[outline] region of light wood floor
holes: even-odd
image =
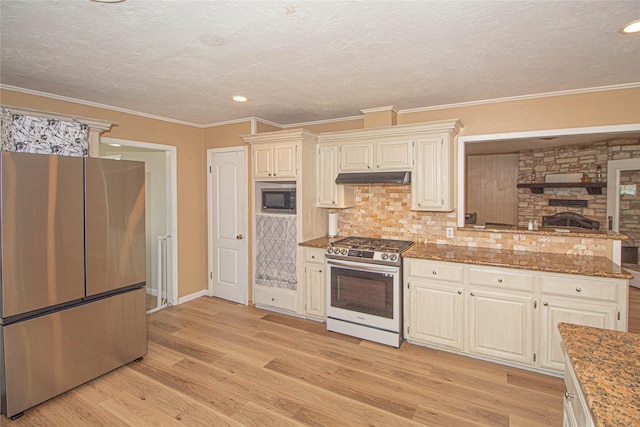
[[[202,298],[152,314],[149,318],[149,349],[143,361],[130,364],[27,411],[23,417],[12,422],[3,417],[0,424],[10,426],[124,426],[171,425],[224,426],[228,425],[273,426],[305,425],[322,426],[402,426],[421,425],[444,426],[558,426],[562,424],[563,383],[560,379],[404,343],[397,349],[326,331],[324,324],[276,314],[208,297]]]

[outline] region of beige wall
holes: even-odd
[[[69,114],[119,122],[118,126],[104,136],[177,146],[178,168],[179,296],[185,296],[207,288],[206,164],[206,149],[239,146],[244,144],[240,136],[250,134],[250,121],[204,129],[165,122],[99,108],[6,90],[1,90],[0,101],[4,104],[65,114]],[[473,135],[620,124],[640,123],[640,88],[606,91],[493,103],[400,114],[396,117],[398,124],[405,124],[459,118],[464,125],[461,135]],[[315,133],[365,128],[364,116],[361,118],[301,126]],[[445,226],[456,226],[455,212],[447,214],[434,214],[428,226],[434,230],[443,230]],[[279,129],[275,126],[257,122],[257,128],[260,133]],[[461,238],[472,238],[472,233],[462,233]]]
[[[206,289],[206,226],[203,194],[205,161],[203,147],[203,133],[202,129],[89,106],[6,90],[0,90],[0,100],[2,104],[63,114],[67,114],[109,121],[118,122],[111,131],[101,134],[106,137],[169,145],[177,147],[178,251],[178,281],[179,285],[178,296],[182,297]]]

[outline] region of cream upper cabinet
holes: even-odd
[[[447,133],[438,133],[436,134],[422,135],[418,137],[415,146],[415,166],[412,179],[412,210],[441,211],[451,211],[453,207],[453,162],[451,144],[451,139]]]
[[[273,143],[269,144],[254,145],[252,150],[253,164],[253,176],[255,179],[290,178],[295,178],[297,174],[297,160],[296,156],[297,150],[297,143]]]
[[[340,165],[340,171],[345,172],[391,171],[392,170],[410,170],[413,166],[413,139],[410,137],[403,137],[397,138],[393,137],[391,138],[384,138],[373,142],[355,143],[349,143],[341,144],[340,149],[341,158]]]
[[[337,144],[324,144],[317,147],[317,166],[316,170],[317,202],[317,207],[336,208],[346,208],[354,205],[353,192],[353,186],[337,185],[335,181],[338,169],[338,163],[339,149]]]
[[[374,170],[410,170],[413,166],[413,158],[414,138],[402,137],[404,138],[391,138],[376,142],[374,146],[375,148],[375,159]]]
[[[340,149],[341,161],[339,166],[341,171],[360,171],[364,172],[373,170],[373,143],[349,143],[347,144],[341,144]]]

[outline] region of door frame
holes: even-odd
[[[170,241],[171,261],[171,280],[167,287],[167,299],[168,305],[176,305],[179,303],[178,298],[178,291],[179,287],[178,278],[178,228],[177,224],[178,220],[177,211],[177,147],[168,145],[144,142],[120,139],[105,137],[101,137],[100,143],[110,145],[118,144],[126,147],[141,148],[156,151],[164,151],[167,161],[167,173],[168,195],[167,199],[169,203],[167,215],[169,216]]]
[[[213,297],[213,273],[214,261],[213,254],[215,253],[214,242],[214,213],[219,208],[214,205],[215,201],[213,195],[214,184],[213,186],[214,175],[211,173],[212,169],[212,155],[218,153],[229,153],[238,152],[243,154],[244,164],[245,181],[248,182],[248,168],[247,147],[230,147],[226,148],[206,149],[207,167],[207,199],[208,251],[207,257],[208,261],[208,295]],[[244,294],[244,306],[248,305],[249,299],[249,235],[248,222],[249,196],[248,185],[245,185],[240,196],[245,201],[244,212],[241,213],[242,219],[242,227],[245,231],[245,238],[242,240],[243,250],[247,255],[242,263],[242,267],[243,271],[238,271],[238,277],[245,277],[247,285]]]
[[[611,230],[615,232],[619,232],[619,222],[620,216],[619,201],[620,171],[635,170],[640,170],[640,158],[630,158],[632,159],[610,160],[607,163],[607,218],[611,225]],[[614,243],[613,257],[612,261],[621,266],[622,257],[621,252],[621,241],[617,239]]]

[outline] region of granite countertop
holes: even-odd
[[[537,235],[560,236],[591,238],[609,239],[616,240],[624,240],[629,239],[627,235],[610,231],[600,231],[586,230],[582,228],[555,226],[549,226],[541,227],[537,230],[530,230],[520,227],[498,226],[472,225],[465,225],[465,227],[459,227],[458,230],[468,231],[500,233],[529,234]]]
[[[299,242],[299,246],[310,247],[315,248],[326,249],[328,245],[332,242],[345,238],[345,236],[338,236],[330,238],[325,236],[300,243]]]
[[[557,325],[564,345],[596,426],[600,427],[617,426],[640,426],[640,334],[616,331],[564,323]]]
[[[571,255],[551,253],[516,251],[448,245],[424,244],[416,244],[411,248],[402,254],[404,258],[413,258],[440,261],[455,262],[471,264],[549,272],[624,279],[632,279],[633,275],[629,273],[621,267],[604,257]]]

